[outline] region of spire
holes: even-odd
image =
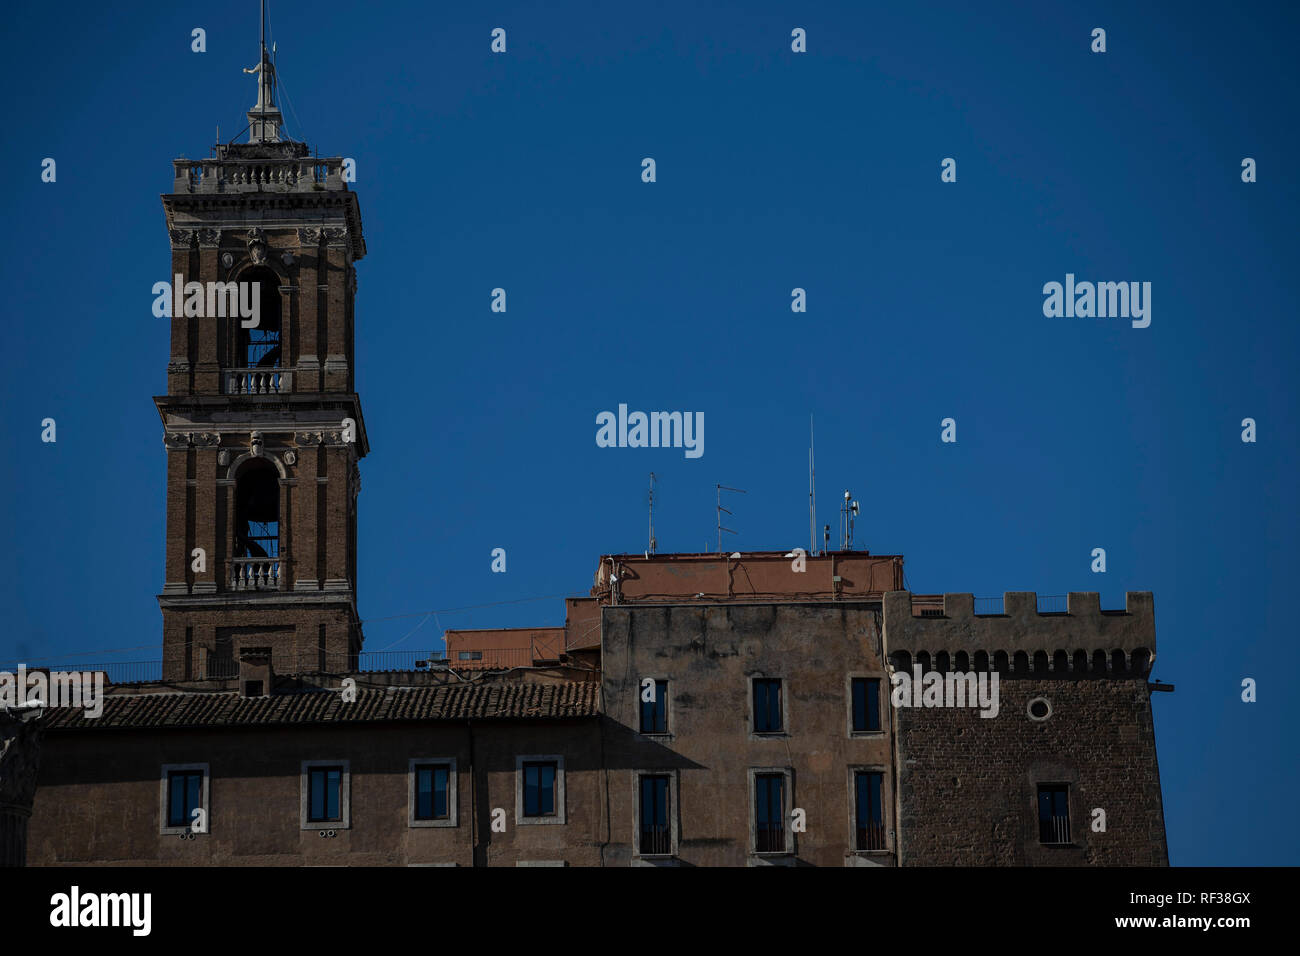
[[[280,127],[284,119],[274,102],[275,68],[268,54],[265,42],[266,24],[266,3],[261,1],[261,51],[260,62],[256,67],[243,69],[245,73],[256,74],[258,78],[258,101],[248,113],[250,136],[249,143],[280,142]]]

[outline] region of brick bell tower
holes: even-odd
[[[171,242],[171,346],[166,395],[154,398],[164,427],[167,468],[165,581],[159,601],[163,617],[164,680],[239,677],[241,656],[264,677],[268,652],[272,673],[333,673],[354,668],[362,642],[356,599],[358,461],[369,451],[354,375],[355,264],[366,252],[357,197],[346,185],[343,158],[313,158],[306,144],[282,137],[273,64],[266,51],[264,29],[260,63],[255,68],[258,102],[249,112],[249,142],[217,145],[212,159],[174,161],[174,189],[161,197]],[[269,682],[249,682],[249,693],[270,692]]]

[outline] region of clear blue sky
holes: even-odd
[[[373,453],[361,464],[359,589],[367,649],[438,647],[439,628],[562,624],[559,599],[441,614],[407,636],[423,611],[587,591],[600,553],[644,550],[648,472],[660,476],[655,522],[661,552],[713,547],[715,482],[736,486],[733,549],[807,546],[807,428],[816,415],[820,522],[837,525],[836,498],[848,487],[864,504],[856,544],[904,557],[914,591],[1101,591],[1103,607],[1122,607],[1126,589],[1154,591],[1159,648],[1155,675],[1178,688],[1153,700],[1169,839],[1174,864],[1297,864],[1300,820],[1285,803],[1297,790],[1295,658],[1297,554],[1297,221],[1295,4],[791,3],[522,4],[320,3],[306,16],[274,3],[270,15],[291,132],[328,155],[353,156],[369,254],[358,266],[357,379]],[[216,20],[211,3],[21,5],[6,11],[3,176],[3,473],[0,659],[141,646],[124,660],[160,656],[165,454],[152,396],[164,391],[169,326],[151,315],[153,282],[169,279],[169,245],[158,195],[171,190],[172,158],[207,156],[219,126],[228,140],[255,99],[256,3],[242,17]],[[628,408],[705,412],[705,451],[596,448],[596,414]],[[1078,279],[1152,282],[1152,322],[1043,317],[1043,283]],[[490,573],[492,548],[507,548],[508,573]],[[490,30],[507,29],[507,54],[489,52]],[[1243,677],[1259,681],[1257,704],[1240,702]],[[507,289],[508,313],[489,311],[492,288]],[[940,443],[942,418],[957,419],[957,444]],[[809,52],[790,52],[792,28],[807,29]],[[1092,28],[1107,29],[1107,53],[1089,52]],[[808,313],[790,312],[792,288],[807,289]],[[1241,182],[1242,157],[1257,159],[1259,182]],[[57,419],[57,444],[40,442],[42,418]],[[940,183],[942,158],[956,158],[958,182]],[[57,159],[57,183],[40,182],[42,158]],[[191,53],[191,28],[207,30],[207,53]],[[1241,442],[1242,418],[1258,421],[1258,443]],[[642,158],[657,160],[657,183],[641,183]],[[1094,547],[1106,548],[1107,573],[1089,571]]]

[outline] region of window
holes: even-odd
[[[241,321],[239,325],[239,344],[236,359],[237,367],[264,369],[281,367],[281,297],[279,291],[280,279],[271,269],[257,267],[239,278],[241,283],[259,283],[259,320],[257,326],[245,329]],[[249,297],[252,288],[242,294]]]
[[[851,681],[852,715],[852,732],[877,732],[881,730],[880,709],[880,683],[879,679],[855,678]]]
[[[235,499],[235,537],[233,558],[275,558],[279,556],[280,487],[277,469],[266,458],[253,458],[244,463],[236,476]],[[259,577],[255,584],[266,584],[258,571]],[[237,580],[237,585],[247,585],[247,581]]]
[[[453,773],[452,765],[443,763],[435,764],[417,764],[412,766],[413,782],[413,798],[412,821],[449,821],[451,817],[451,809],[452,799],[450,789]]]
[[[644,775],[639,778],[639,827],[638,842],[640,855],[668,855],[672,853],[672,843],[670,797],[671,790],[670,777],[663,775]]]
[[[1041,844],[1071,844],[1068,803],[1068,785],[1039,785],[1038,790],[1038,806],[1040,837]]]
[[[471,661],[482,660],[482,651],[458,651],[458,660],[465,661]]]
[[[644,734],[667,734],[667,703],[668,681],[655,679],[653,683],[653,696],[651,700],[644,699],[652,688],[643,683],[640,687],[640,732]]]
[[[859,771],[854,773],[855,799],[855,850],[886,850],[885,827],[883,800],[883,773],[879,771]]]
[[[301,829],[331,829],[348,828],[350,824],[350,765],[348,761],[332,760],[319,760],[302,762],[301,793]]]
[[[168,780],[169,792],[168,827],[187,827],[195,820],[193,810],[202,808],[201,796],[203,777],[202,771],[170,771]]]
[[[516,824],[565,824],[564,787],[564,767],[563,758],[557,755],[532,755],[516,757]]]
[[[755,852],[785,852],[786,848],[784,820],[785,816],[785,775],[781,773],[757,773],[754,778],[755,836]]]
[[[457,812],[457,764],[455,758],[425,756],[410,759],[408,771],[408,827],[454,827],[458,825]]]
[[[160,779],[160,834],[167,835],[208,832],[211,826],[209,800],[209,771],[207,763],[189,763],[185,764],[166,764],[161,767]],[[205,811],[196,819],[194,812],[197,808]],[[194,829],[196,823],[202,825],[200,829]]]
[[[342,767],[320,767],[309,770],[309,822],[337,822],[341,820],[341,801]]]
[[[258,697],[263,696],[263,681],[256,680],[245,681],[245,697]]]
[[[753,709],[754,731],[758,733],[781,733],[784,729],[782,706],[782,683],[780,679],[757,679],[753,679]]]

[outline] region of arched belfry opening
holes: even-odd
[[[244,328],[241,321],[238,330],[239,339],[235,361],[240,367],[250,369],[274,369],[282,367],[282,321],[281,296],[279,290],[280,280],[274,271],[264,266],[252,269],[240,276],[240,283],[259,283],[259,323],[256,327]]]
[[[280,492],[277,469],[265,458],[255,458],[248,461],[241,467],[236,477],[235,496],[235,528],[234,557],[263,558],[275,558],[279,556]]]

